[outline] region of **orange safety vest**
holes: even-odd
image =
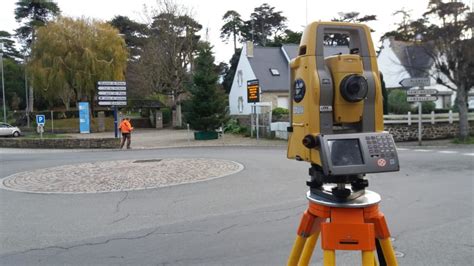
[[[130,133],[133,129],[133,128],[130,123],[129,121],[125,120],[123,120],[120,124],[119,128],[122,133]]]

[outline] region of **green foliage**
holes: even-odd
[[[452,143],[459,144],[466,144],[473,145],[474,143],[474,137],[470,136],[464,140],[462,140],[458,138],[454,139],[452,142]]]
[[[9,32],[0,30],[0,43],[3,43],[4,47],[3,48],[3,58],[7,58],[16,60],[20,60],[21,56],[21,55],[18,51],[15,46],[15,42],[12,35]]]
[[[181,100],[181,95],[187,92],[187,88],[191,82],[191,77],[189,72],[190,66],[193,62],[197,49],[200,37],[197,33],[203,28],[187,11],[185,7],[176,5],[172,0],[165,0],[163,1],[157,1],[158,5],[158,10],[152,10],[149,15],[152,19],[151,23],[147,25],[148,29],[147,39],[143,47],[142,56],[134,62],[129,65],[129,70],[127,73],[127,81],[132,89],[134,94],[144,97],[152,93],[159,93],[169,95],[173,99],[172,106],[176,106]]]
[[[429,101],[430,102],[422,102],[422,113],[427,114],[428,114],[435,110],[436,106],[437,105],[433,102]]]
[[[211,48],[208,44],[204,44],[199,48],[198,56],[195,63],[196,67],[193,77],[193,85],[190,90],[191,96],[189,101],[184,105],[185,119],[190,125],[192,129],[200,131],[212,131],[218,128],[227,120],[227,116],[226,112],[227,104],[226,98],[224,92],[217,87],[218,76],[214,62],[214,58],[212,54]]]
[[[225,133],[238,134],[247,134],[249,130],[249,128],[245,126],[241,126],[238,121],[239,120],[233,119],[229,119],[225,125],[224,126],[224,131]]]
[[[227,67],[224,71],[224,76],[223,80],[222,85],[224,89],[227,94],[230,93],[235,74],[238,64],[242,49],[237,49],[230,61],[230,68]]]
[[[407,98],[406,91],[400,89],[390,90],[388,97],[388,109],[389,113],[398,114],[407,114],[407,112],[411,111],[411,105],[407,102]]]
[[[278,120],[279,119],[284,115],[288,115],[289,114],[289,110],[285,108],[279,107],[278,107],[272,110],[272,116],[273,118]]]
[[[163,124],[170,124],[172,119],[172,113],[171,108],[165,107],[167,108],[161,108],[160,110],[162,111],[163,119]]]
[[[48,24],[38,30],[37,40],[32,48],[31,60],[28,65],[28,71],[31,75],[34,88],[52,105],[58,98],[68,107],[69,103],[76,100],[92,100],[95,94],[97,81],[104,80],[124,80],[124,75],[127,57],[127,53],[124,40],[118,35],[118,31],[108,24],[88,19],[74,19],[63,17],[56,21]]]
[[[148,29],[146,24],[139,23],[129,19],[127,16],[115,16],[112,20],[107,22],[119,30],[120,33],[123,34],[126,43],[130,53],[130,59],[134,61],[135,57],[140,55],[142,51],[148,37]]]
[[[338,13],[339,17],[331,19],[333,20],[331,21],[345,22],[360,23],[364,23],[377,20],[376,15],[366,15],[362,17],[358,17],[360,16],[360,12],[356,12],[352,11],[354,12],[340,12]]]
[[[26,105],[25,96],[24,70],[24,66],[16,61],[10,58],[4,58],[4,79],[6,99],[6,104],[13,110],[24,109]]]
[[[295,32],[288,29],[284,31],[284,34],[278,35],[274,37],[274,40],[268,43],[267,46],[276,47],[280,47],[284,44],[299,44],[301,40],[302,34],[302,32]]]
[[[16,30],[16,32],[19,37],[24,43],[26,47],[27,50],[36,39],[35,32],[38,27],[42,27],[49,21],[50,21],[60,14],[61,11],[56,2],[48,0],[19,0],[16,4],[15,13],[15,17],[16,21],[23,24],[23,25]]]
[[[250,15],[250,19],[244,22],[244,25],[241,27],[240,32],[244,40],[253,40],[255,44],[262,46],[267,46],[267,44],[271,42],[271,37],[280,35],[286,28],[286,24],[287,18],[282,15],[282,11],[275,11],[275,7],[270,6],[266,2],[260,6],[253,9],[255,10]]]
[[[221,31],[220,38],[227,42],[232,35],[234,46],[234,50],[236,54],[237,52],[236,44],[238,36],[240,36],[240,31],[244,24],[244,23],[239,13],[233,10],[228,10],[224,15],[222,19],[223,19],[224,24],[221,28]]]

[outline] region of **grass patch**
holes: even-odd
[[[474,137],[472,136],[471,136],[465,141],[461,141],[460,139],[456,138],[452,141],[452,143],[457,144],[474,144]]]
[[[54,120],[54,130],[70,129],[74,130],[79,131],[79,118],[68,118],[66,119],[58,119]],[[106,117],[105,120],[105,130],[108,131],[114,131],[114,118],[112,117]],[[98,118],[93,118],[91,121],[90,126],[92,131],[94,132],[98,132]],[[51,121],[49,120],[46,124],[45,129],[50,129],[51,127]],[[34,126],[36,127],[36,123]]]

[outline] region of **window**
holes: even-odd
[[[274,76],[280,76],[280,74],[278,70],[274,68],[271,68],[269,69],[273,77]]]
[[[239,113],[242,113],[243,111],[244,106],[243,103],[243,98],[244,97],[240,96],[238,98],[238,109]]]
[[[243,83],[243,75],[242,70],[238,70],[237,75],[237,82],[239,87],[242,87]]]

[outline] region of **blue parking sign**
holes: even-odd
[[[36,121],[37,125],[39,125],[44,126],[45,122],[46,118],[45,120],[45,115],[36,115]]]

